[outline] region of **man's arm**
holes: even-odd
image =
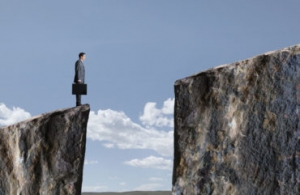
[[[78,60],[77,62],[76,60],[75,69],[75,77],[74,82],[77,83],[82,83],[81,78],[81,67],[80,60]]]

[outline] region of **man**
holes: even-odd
[[[85,61],[86,55],[84,52],[80,52],[82,53],[79,53],[79,59],[76,61],[75,66],[75,70],[74,83],[80,84],[80,83],[84,84],[85,76],[85,68],[83,63],[84,59]],[[76,106],[80,106],[81,104],[81,95],[77,95],[76,93]]]

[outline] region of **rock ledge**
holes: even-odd
[[[86,104],[81,106],[67,109],[57,110],[53,112],[40,115],[19,123],[9,126],[0,128],[0,195],[33,195],[37,194],[44,195],[81,195],[82,176],[84,161],[87,125],[90,107]]]
[[[230,64],[217,67],[177,81],[175,85],[175,115],[174,148],[173,195],[180,195],[207,194],[212,195],[226,194],[231,195],[250,195],[257,194],[261,195],[280,194],[296,195],[300,193],[300,50],[300,44],[280,50],[270,52],[245,60]]]

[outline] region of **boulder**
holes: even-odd
[[[220,66],[179,80],[175,82],[175,105],[174,157],[173,184],[172,191],[173,195],[192,195],[196,194],[207,195],[274,195],[278,194],[300,195],[300,63],[300,45],[295,45],[281,50],[269,52],[255,57],[234,63]]]
[[[9,126],[0,128],[0,195],[81,195],[81,190],[82,180],[86,140],[86,132],[89,113],[89,105],[82,106],[66,109],[57,110],[53,112],[40,115],[19,123]]]

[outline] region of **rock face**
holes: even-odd
[[[86,130],[89,113],[89,105],[84,105],[79,107],[55,111],[51,113],[44,114],[10,126],[0,128],[0,195],[81,195],[82,176],[84,161],[86,138]]]
[[[175,142],[173,183],[172,194],[177,195],[191,195],[195,194],[224,195],[300,195],[300,51],[300,45],[290,47],[257,56],[250,59],[214,68],[180,80],[175,82],[175,130],[174,134]]]

